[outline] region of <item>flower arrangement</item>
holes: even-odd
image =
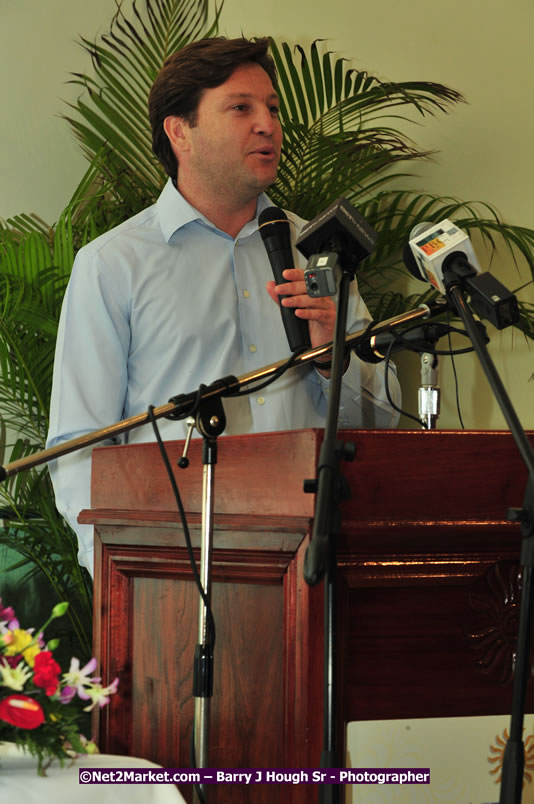
[[[89,712],[97,705],[101,707],[109,703],[109,696],[117,691],[118,677],[107,688],[101,685],[101,678],[91,676],[96,668],[96,659],[92,658],[82,669],[77,658],[71,658],[69,670],[61,675],[61,668],[52,656],[59,643],[57,639],[45,642],[44,631],[53,619],[64,616],[69,603],[59,603],[53,609],[50,617],[40,629],[22,629],[11,607],[4,607],[0,598],[0,740],[14,742],[38,758],[37,772],[43,776],[49,764],[56,757],[63,766],[65,759],[74,757],[80,753],[92,753],[98,750],[93,742],[86,740],[80,733],[80,723],[84,716],[82,712]]]

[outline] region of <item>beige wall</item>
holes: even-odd
[[[431,80],[447,84],[463,92],[469,103],[412,131],[418,144],[441,151],[434,162],[420,167],[416,186],[439,193],[492,202],[507,221],[534,227],[534,140],[531,133],[534,121],[534,79],[530,42],[534,20],[534,7],[529,0],[461,0],[452,0],[444,6],[434,7],[427,0],[363,3],[347,0],[246,3],[241,0],[226,0],[220,31],[228,35],[273,33],[277,37],[306,44],[317,38],[328,39],[328,45],[354,61],[354,66],[392,80]],[[66,84],[70,72],[86,68],[89,59],[74,42],[80,34],[89,38],[106,29],[115,7],[114,0],[48,0],[40,4],[31,0],[1,1],[0,47],[2,114],[0,169],[0,217],[33,211],[52,222],[68,199],[85,167],[67,125],[57,116],[66,110],[62,99],[73,99],[76,89]],[[507,330],[503,335],[490,331],[492,355],[524,426],[534,429],[534,360],[521,335]],[[465,427],[494,429],[505,425],[475,358],[463,357],[457,360]],[[449,428],[458,426],[450,361],[442,361],[443,413],[440,426]],[[398,361],[407,406],[415,413],[418,378],[418,358],[403,355]],[[511,265],[501,259],[495,263],[502,281],[512,289],[522,282]]]
[[[70,73],[87,69],[90,59],[76,42],[81,35],[92,40],[98,32],[105,32],[115,8],[115,0],[46,0],[40,3],[33,0],[0,0],[0,94],[1,100],[0,149],[0,217],[4,218],[23,212],[34,212],[52,223],[66,204],[87,166],[67,125],[59,116],[69,111],[64,101],[75,99],[79,89],[68,84]]]

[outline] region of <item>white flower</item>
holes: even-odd
[[[109,701],[109,696],[115,693],[118,685],[119,679],[115,678],[113,682],[107,687],[103,687],[98,684],[93,685],[90,687],[86,687],[84,697],[91,700],[91,705],[84,707],[84,711],[91,711],[97,704],[101,707],[105,706]]]
[[[63,681],[66,686],[62,692],[61,698],[64,703],[70,701],[77,692],[80,699],[89,700],[85,690],[88,686],[92,686],[95,682],[99,682],[101,678],[91,678],[90,674],[96,669],[97,663],[94,657],[80,670],[80,663],[78,659],[74,657],[71,660],[69,671],[63,675]]]
[[[0,686],[5,686],[16,691],[22,691],[27,680],[31,678],[32,672],[30,668],[26,666],[25,662],[21,660],[15,669],[11,667],[5,662],[0,663]]]

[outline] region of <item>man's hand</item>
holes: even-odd
[[[283,275],[287,282],[277,286],[273,280],[267,283],[266,288],[272,299],[278,304],[280,296],[288,296],[281,300],[281,304],[286,307],[295,308],[295,315],[299,318],[305,319],[309,321],[310,340],[312,348],[331,342],[334,337],[336,314],[336,305],[331,297],[321,297],[313,298],[308,296],[304,277],[304,273],[302,269],[293,268],[284,270]]]

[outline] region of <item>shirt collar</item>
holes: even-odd
[[[171,240],[172,236],[181,228],[192,222],[199,222],[214,230],[218,231],[214,225],[201,213],[185,200],[176,187],[174,182],[170,177],[157,201],[157,211],[162,231],[167,243]],[[258,230],[258,217],[261,211],[267,207],[273,205],[266,194],[262,193],[258,198],[255,218],[244,226],[239,236],[247,236]]]

